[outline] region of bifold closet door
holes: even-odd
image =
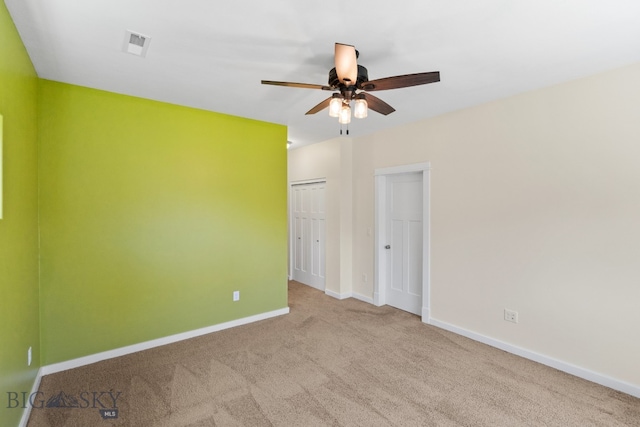
[[[291,217],[292,223],[292,279],[324,291],[325,287],[325,196],[326,187],[325,181],[316,183],[293,185],[291,199],[292,213]]]

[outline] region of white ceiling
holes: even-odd
[[[355,45],[360,52],[359,63],[368,68],[370,80],[396,75],[429,71],[441,71],[440,83],[374,93],[398,110],[387,117],[371,112],[366,120],[353,120],[350,129],[352,137],[592,74],[640,61],[640,0],[472,0],[316,1],[282,0],[260,1],[162,0],[5,0],[40,77],[47,79],[287,125],[294,147],[337,137],[340,125],[324,111],[306,117],[304,113],[331,94],[325,91],[260,85],[261,79],[326,84],[335,42]],[[145,59],[122,52],[126,29],[152,37]]]

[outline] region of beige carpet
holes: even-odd
[[[418,317],[390,307],[377,307],[352,299],[339,301],[309,287],[291,281],[289,288],[291,314],[44,377],[40,387],[43,405],[48,401],[63,407],[34,408],[28,426],[199,426],[595,426],[640,426],[640,399],[594,384],[422,323]]]

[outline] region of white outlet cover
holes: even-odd
[[[239,291],[234,291],[233,294],[233,301],[239,301],[240,297],[240,295]]]
[[[515,323],[518,323],[518,312],[512,310],[506,309],[504,311],[504,320]]]
[[[29,347],[28,352],[28,366],[31,366],[32,360],[32,347]]]

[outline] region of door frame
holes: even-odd
[[[421,318],[424,323],[430,323],[430,202],[429,198],[430,192],[430,162],[375,169],[374,173],[375,185],[375,212],[374,263],[374,305],[379,306],[386,304],[387,269],[385,248],[386,242],[386,226],[387,178],[392,175],[418,172],[422,172],[423,210],[422,215],[423,229],[422,278],[422,301]]]
[[[294,208],[292,200],[293,188],[294,186],[324,183],[326,186],[327,178],[317,178],[308,180],[290,181],[288,184],[288,193],[287,197],[288,207],[287,211],[288,217],[288,262],[288,280],[292,280],[294,267],[293,263],[294,253],[294,239],[295,235],[293,218],[294,216]],[[326,228],[325,230],[325,290],[326,288]]]

